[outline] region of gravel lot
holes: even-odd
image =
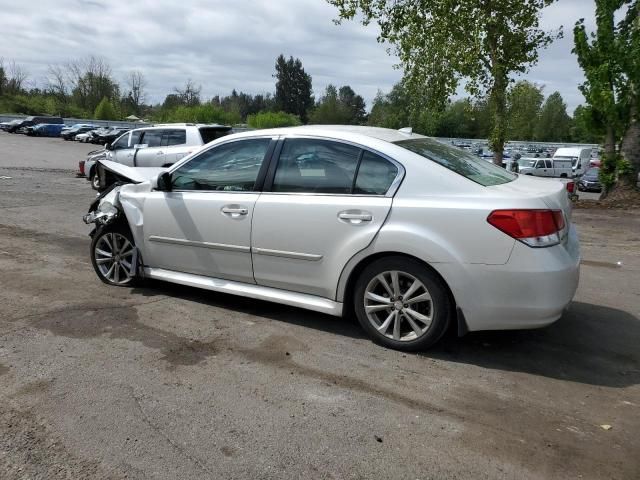
[[[582,237],[584,259],[580,289],[567,314],[552,327],[539,331],[476,333],[460,339],[451,336],[435,350],[417,356],[383,349],[366,340],[356,323],[283,306],[160,283],[137,289],[110,288],[100,283],[89,264],[89,229],[80,220],[94,194],[85,180],[73,178],[78,159],[95,146],[0,133],[0,479],[160,478],[274,478],[398,478],[417,479],[486,478],[548,479],[553,478],[640,479],[640,212],[580,210],[573,213]]]

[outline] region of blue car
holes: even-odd
[[[32,133],[34,136],[49,137],[59,137],[62,130],[65,125],[63,124],[40,124],[33,127]]]

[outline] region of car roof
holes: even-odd
[[[351,138],[356,139],[356,137],[367,137],[392,143],[404,140],[419,138],[428,138],[420,134],[412,133],[410,129],[395,130],[391,129],[376,127],[348,125],[305,125],[307,126],[290,127],[248,131],[235,134],[233,136],[238,138],[250,136],[263,135],[314,135],[331,137],[348,140]]]

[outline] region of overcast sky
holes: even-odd
[[[109,62],[118,81],[123,82],[127,72],[135,69],[143,72],[147,80],[148,101],[160,102],[173,87],[183,85],[189,77],[202,86],[203,97],[229,94],[233,88],[250,93],[274,92],[274,59],[281,53],[300,58],[307,72],[313,76],[314,93],[321,94],[327,84],[348,85],[365,97],[369,106],[378,89],[388,91],[402,76],[393,66],[397,60],[387,54],[388,45],[376,43],[377,30],[376,26],[364,27],[356,22],[344,22],[340,27],[333,24],[337,10],[323,0],[114,0],[0,0],[0,56],[7,60],[13,59],[27,70],[31,84],[46,86],[47,66],[90,55],[102,56]],[[584,100],[577,88],[583,77],[571,50],[573,25],[578,18],[585,18],[589,27],[593,25],[594,0],[560,0],[543,12],[543,28],[552,29],[564,26],[566,36],[541,53],[540,63],[524,77],[545,86],[545,94],[560,91],[571,111]]]

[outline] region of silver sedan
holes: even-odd
[[[450,326],[461,334],[477,330],[545,327],[558,319],[573,297],[578,284],[580,256],[576,231],[570,222],[571,208],[563,182],[513,174],[462,151],[404,129],[399,131],[378,128],[309,126],[247,132],[220,138],[166,170],[135,168],[101,160],[99,167],[119,181],[95,201],[84,221],[97,224],[92,234],[91,259],[98,277],[106,284],[124,286],[149,278],[296,306],[338,316],[354,312],[365,331],[380,344],[401,350],[422,350],[437,342]]]

